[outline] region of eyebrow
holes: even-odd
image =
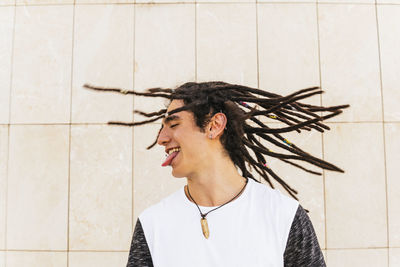
[[[172,122],[170,121],[180,120],[181,118],[177,115],[170,115],[163,119],[163,124],[166,124]]]

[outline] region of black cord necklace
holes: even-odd
[[[210,212],[215,210],[229,203],[239,196],[245,188],[248,182],[248,178],[244,178],[246,179],[246,182],[244,186],[238,194],[233,198],[220,206],[213,209],[204,214],[201,211],[199,207],[190,194],[188,185],[187,184],[187,189],[189,196],[191,199],[196,205],[201,215],[201,225],[203,234],[207,240],[209,236],[209,230],[207,221],[206,217]]]

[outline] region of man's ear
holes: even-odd
[[[208,132],[207,134],[213,138],[218,137],[222,134],[226,126],[227,122],[227,118],[225,114],[221,112],[217,113],[212,117],[212,118],[208,126]]]

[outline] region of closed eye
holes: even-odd
[[[173,124],[175,125],[171,125],[170,128],[175,128],[173,127],[180,125],[178,124]]]

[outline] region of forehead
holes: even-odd
[[[193,120],[193,117],[191,112],[185,111],[179,111],[181,112],[174,113],[170,115],[163,119],[163,124],[168,123],[174,120]],[[169,112],[176,109],[181,107],[185,105],[184,104],[183,100],[173,100],[170,104],[167,109],[167,112]]]
[[[171,112],[170,111],[181,107],[185,105],[184,104],[183,100],[175,99],[169,104],[167,111],[167,112]]]

